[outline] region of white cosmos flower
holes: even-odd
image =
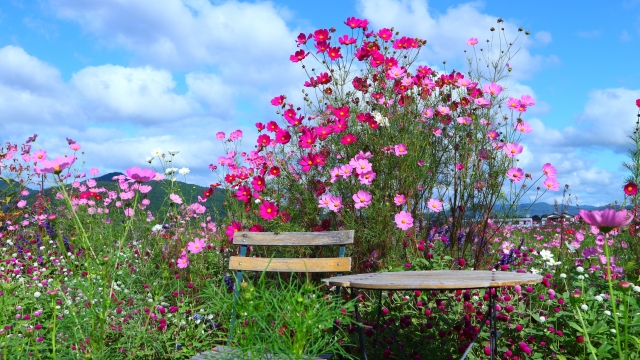
[[[147,157],[146,159],[146,163],[147,161],[150,165],[151,164],[154,158],[155,157]]]
[[[540,273],[540,270],[539,270],[535,268],[531,268],[530,271],[532,274],[536,274]]]
[[[539,253],[543,260],[548,260],[553,258],[553,254],[548,250],[544,249],[546,250],[539,251],[541,252]]]
[[[181,168],[178,172],[183,175],[185,175],[190,172],[190,169],[185,167]]]
[[[173,156],[177,155],[180,151],[173,150],[169,150],[168,153],[172,156]]]
[[[547,264],[551,266],[555,266],[561,264],[561,262],[557,261],[556,261],[552,258],[548,260]]]
[[[151,151],[152,156],[158,156],[162,155],[162,149],[160,148],[156,148]]]
[[[172,167],[165,169],[165,174],[168,175],[174,174],[179,169]]]
[[[372,114],[374,118],[375,121],[381,126],[389,126],[389,122],[388,118],[384,117],[381,113],[377,111],[373,111]]]

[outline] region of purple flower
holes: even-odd
[[[583,248],[582,255],[584,258],[588,258],[597,254],[597,250],[595,247],[591,246],[584,249]]]

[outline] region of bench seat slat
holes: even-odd
[[[233,243],[237,245],[258,245],[281,246],[306,246],[329,245],[336,245],[353,244],[354,240],[354,230],[346,231],[314,232],[290,232],[275,234],[272,232],[238,232],[234,234]]]
[[[343,272],[350,271],[351,267],[351,257],[333,258],[260,258],[251,257],[231,256],[229,264],[229,269],[234,270],[262,271],[285,272]]]

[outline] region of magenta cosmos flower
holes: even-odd
[[[126,169],[127,176],[132,180],[141,183],[149,181],[156,178],[156,172],[150,169],[141,169],[137,167],[132,167],[134,168]]]
[[[601,211],[596,210],[592,211],[580,210],[579,216],[587,223],[598,228],[603,232],[607,233],[615,229],[621,228],[629,224],[633,220],[633,216],[629,216],[626,210],[624,209],[617,211],[613,209],[606,209]]]
[[[510,179],[511,180],[515,182],[521,182],[524,177],[524,173],[522,169],[520,168],[512,168],[508,170],[507,175]]]
[[[553,165],[549,163],[545,163],[542,168],[543,174],[550,178],[556,178],[557,174],[557,171]]]
[[[278,208],[276,204],[268,201],[264,201],[260,207],[260,216],[264,219],[269,220],[273,220],[278,214]]]
[[[624,186],[624,191],[627,196],[634,196],[636,195],[638,191],[638,187],[635,183],[631,182],[630,182]]]
[[[405,211],[401,211],[401,212],[395,215],[395,221],[398,227],[399,228],[403,230],[407,230],[413,226],[413,219],[410,213],[409,213]]]
[[[48,173],[59,174],[65,169],[71,166],[75,161],[77,157],[71,156],[69,157],[63,156],[57,158],[53,160],[43,160],[39,162],[39,166],[34,167],[36,173]]]

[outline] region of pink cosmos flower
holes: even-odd
[[[476,38],[470,38],[467,40],[467,44],[471,46],[476,46],[474,45],[478,44],[478,39]]]
[[[372,171],[368,171],[370,172],[362,173],[358,174],[358,178],[361,184],[366,185],[371,185],[373,180],[376,178],[376,173]]]
[[[39,162],[39,161],[46,160],[47,154],[44,150],[40,149],[32,154],[32,160]]]
[[[549,163],[545,163],[542,168],[543,173],[549,178],[556,178],[557,172],[557,170]]]
[[[436,136],[441,136],[442,134],[442,129],[440,128],[436,128],[433,130],[433,134]]]
[[[346,35],[344,35],[338,39],[340,44],[345,45],[350,45],[356,43],[356,39],[345,34]]]
[[[399,206],[406,203],[406,198],[404,195],[400,194],[396,194],[394,198],[394,203],[398,206]]]
[[[151,180],[157,178],[156,172],[150,169],[141,169],[137,167],[126,169],[126,173],[129,178],[134,181],[140,183],[146,182]]]
[[[430,199],[427,204],[427,206],[431,211],[435,212],[439,212],[443,210],[443,205],[441,201],[437,199]]]
[[[387,72],[387,76],[392,79],[403,77],[406,75],[406,71],[403,67],[397,66],[392,66]]]
[[[78,143],[74,143],[69,146],[71,150],[78,151],[81,147]]]
[[[187,256],[188,255],[183,255],[179,257],[176,263],[178,268],[184,269],[185,268],[189,265],[189,260]]]
[[[331,195],[329,198],[329,203],[327,206],[331,211],[338,212],[342,207],[342,198],[339,196],[335,196]]]
[[[500,135],[498,131],[494,130],[489,130],[491,131],[487,132],[487,138],[493,141],[498,139]]]
[[[232,140],[237,140],[241,138],[243,134],[244,133],[240,130],[236,130],[231,133],[230,132],[229,139]]]
[[[397,227],[403,230],[407,230],[412,227],[413,227],[413,219],[410,213],[405,211],[401,211],[401,212],[395,215],[395,221],[397,225]]]
[[[309,55],[309,52],[305,52],[304,50],[299,50],[294,53],[294,54],[290,56],[290,61],[295,62],[293,63],[301,61]]]
[[[480,98],[476,98],[474,101],[474,103],[480,107],[485,108],[487,108],[491,106],[491,101],[481,97]]]
[[[21,200],[17,203],[17,207],[21,209],[25,207],[27,203],[27,201],[25,200]]]
[[[521,132],[522,133],[528,133],[532,132],[532,127],[525,122],[523,121],[515,124],[515,129]]]
[[[483,92],[486,93],[490,94],[492,96],[497,96],[501,93],[503,89],[502,86],[499,85],[495,83],[490,83],[492,84],[488,84],[483,87]]]
[[[126,216],[130,217],[133,216],[134,212],[135,211],[131,208],[126,208],[124,212]]]
[[[543,185],[547,190],[558,191],[559,191],[559,185],[558,181],[554,178],[548,177],[543,181]]]
[[[329,194],[325,194],[321,196],[318,203],[318,207],[321,208],[328,207],[331,200],[331,195]]]
[[[217,133],[216,134],[216,138],[219,140],[224,140],[226,136],[224,132],[219,132]]]
[[[346,145],[354,143],[357,141],[357,137],[354,135],[350,133],[341,138],[340,142],[342,143],[340,144]]]
[[[251,184],[254,190],[259,192],[263,190],[265,187],[265,181],[263,177],[261,176],[254,176]]]
[[[401,156],[407,154],[406,144],[399,144],[394,146],[395,154],[397,156]]]
[[[464,169],[465,165],[461,163],[459,163],[455,165],[456,170],[460,171]]]
[[[439,105],[437,107],[437,111],[443,116],[447,115],[451,113],[451,111],[448,107]]]
[[[602,232],[607,233],[615,229],[620,229],[626,226],[633,220],[633,216],[624,209],[618,211],[608,208],[601,211],[596,210],[592,211],[580,210],[579,215],[586,223],[599,228]]]
[[[355,203],[355,208],[358,209],[365,208],[371,204],[372,195],[368,192],[361,190],[360,190],[355,194],[353,195],[353,199]]]
[[[457,118],[457,122],[464,125],[468,125],[472,123],[472,118],[467,116],[463,117],[459,117]]]
[[[346,179],[351,175],[353,171],[353,167],[351,165],[347,164],[340,166],[339,169],[338,176],[339,174],[342,178]]]
[[[523,146],[521,146],[516,142],[512,143],[507,143],[504,147],[503,149],[509,158],[513,158],[515,156],[523,152]]]
[[[366,159],[360,159],[356,160],[354,157],[349,163],[354,169],[357,174],[359,175],[359,174],[368,172],[372,170],[372,164]]]
[[[422,113],[423,116],[427,118],[429,118],[433,117],[434,113],[434,112],[433,108],[426,108]]]
[[[535,104],[534,100],[531,96],[527,95],[522,95],[520,100],[521,104],[522,104],[527,107],[536,105]]]
[[[92,175],[98,175],[99,173],[99,169],[94,167],[95,168],[91,168],[89,172]]]
[[[194,254],[203,251],[203,250],[206,245],[206,244],[202,239],[196,238],[195,237],[194,241],[190,242],[187,244],[187,248],[190,252]]]
[[[37,167],[34,167],[34,171],[37,173],[48,173],[59,174],[65,169],[71,166],[77,158],[73,156],[69,157],[62,156],[57,158],[53,160],[44,160],[40,161]]]
[[[260,216],[265,219],[268,220],[273,220],[278,214],[278,207],[275,203],[267,201],[265,201],[261,204],[260,209]]]
[[[521,104],[520,100],[510,97],[507,101],[507,107],[511,109],[517,109]]]
[[[512,168],[507,171],[507,177],[509,177],[511,181],[516,182],[521,182],[524,177],[524,173],[522,169],[520,168]]]
[[[169,197],[174,203],[178,204],[182,204],[183,202],[180,196],[172,193],[172,194],[169,195]]]

